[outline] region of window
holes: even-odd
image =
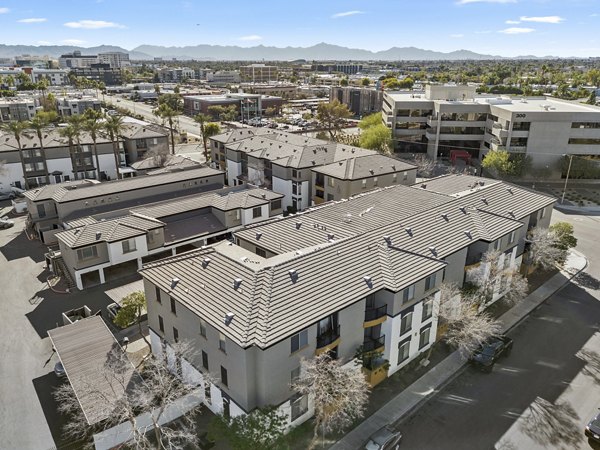
[[[294,353],[304,347],[308,345],[308,330],[305,329],[291,337],[291,353]]]
[[[302,183],[292,182],[292,194],[295,195],[300,195],[302,194],[301,189]]]
[[[403,175],[403,179],[405,182],[408,178],[408,172],[404,172]]]
[[[173,337],[175,342],[178,342],[179,338],[179,336],[178,329],[174,327],[173,328]]]
[[[291,403],[291,420],[294,421],[303,415],[308,411],[308,399],[307,395],[299,395],[294,398],[292,398]]]
[[[164,333],[164,322],[162,316],[159,315],[158,317],[159,325],[159,330]]]
[[[402,315],[401,322],[401,326],[400,335],[404,334],[412,329],[412,321],[413,313],[412,311]]]
[[[515,240],[515,231],[512,231],[509,236],[509,243],[512,244]]]
[[[96,246],[89,246],[91,247],[87,247],[80,249],[77,250],[78,260],[82,261],[90,259],[97,258],[98,255]]]
[[[224,386],[228,387],[228,376],[227,369],[225,369],[222,365],[221,367],[221,381]]]
[[[427,291],[431,289],[435,286],[436,278],[436,274],[434,273],[426,278],[425,283],[425,291]]]
[[[299,380],[301,373],[301,367],[299,366],[291,371],[290,380],[290,384],[293,385]]]
[[[433,297],[429,297],[423,301],[422,319],[420,320],[425,321],[432,317],[433,311]]]
[[[420,333],[419,344],[419,349],[421,349],[429,344],[431,327],[429,325],[428,327],[421,329]]]
[[[415,286],[413,285],[412,285],[404,289],[403,294],[403,304],[404,304],[414,299]]]
[[[206,338],[206,322],[205,320],[200,318],[199,320],[200,326],[200,335]]]
[[[225,353],[226,353],[226,337],[221,333],[219,333],[219,349]]]
[[[378,185],[378,177],[374,177],[373,180],[373,185],[376,186]]]
[[[37,209],[38,215],[40,218],[44,218],[46,215],[45,209],[45,205],[41,204],[39,204],[38,206],[37,204]]]
[[[331,187],[335,187],[335,179],[333,177],[329,177],[327,178],[328,180],[328,186]]]
[[[209,369],[208,356],[206,352],[204,351],[202,351],[202,366],[207,372]]]
[[[398,346],[398,358],[397,363],[398,365],[402,363],[408,359],[409,358],[410,350],[410,339],[407,339],[407,340],[400,342]]]
[[[494,250],[499,250],[501,246],[501,240],[499,239],[494,242]]]
[[[136,244],[135,239],[131,238],[133,239],[129,239],[122,242],[122,246],[123,254],[129,253],[135,251],[136,251]]]
[[[367,184],[367,180],[365,179],[363,179],[362,182],[362,187],[363,189],[366,188]]]
[[[294,169],[292,169],[292,177],[295,178],[300,178],[301,176],[301,171],[298,171]]]
[[[395,172],[392,176],[392,182],[395,183],[397,182],[397,175]]]
[[[157,287],[155,287],[155,291],[156,299],[158,303],[161,303],[161,292],[159,288]]]
[[[171,296],[170,298],[170,302],[171,312],[176,315],[176,303],[175,299]]]
[[[253,219],[260,218],[262,215],[262,208],[260,207],[256,207],[252,209]]]
[[[545,208],[543,209],[541,209],[540,212],[540,219],[543,219],[545,216],[546,212]]]
[[[281,199],[279,199],[271,201],[271,210],[275,210],[280,209],[282,208],[282,204]]]
[[[256,249],[255,253],[259,256],[266,258],[266,250],[263,249],[259,247],[256,247]]]

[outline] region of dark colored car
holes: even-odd
[[[584,432],[587,437],[599,443],[600,443],[600,414],[597,414],[587,425]]]
[[[397,450],[402,436],[400,432],[395,431],[388,427],[383,427],[371,435],[367,442],[365,443],[364,448],[366,450]]]
[[[500,357],[509,355],[513,346],[513,340],[507,336],[498,336],[490,339],[472,354],[469,359],[472,364],[480,368],[482,371],[491,372],[495,363]]]

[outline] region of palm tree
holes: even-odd
[[[97,148],[97,141],[99,134],[104,128],[104,124],[100,120],[102,114],[100,111],[96,111],[92,109],[87,109],[84,114],[83,130],[88,132],[93,142],[93,148],[96,162],[97,172],[96,178],[100,181],[100,165],[98,153]]]
[[[111,116],[107,116],[104,125],[104,129],[106,134],[111,141],[113,146],[113,150],[115,165],[117,179],[121,178],[119,171],[120,164],[119,163],[119,153],[118,144],[121,133],[124,131],[125,127],[122,116],[116,115]]]
[[[29,184],[25,169],[25,165],[23,157],[22,150],[21,138],[28,126],[27,122],[23,121],[11,121],[7,123],[0,124],[1,129],[5,132],[13,135],[17,143],[19,154],[21,160],[24,180],[25,180],[25,188],[29,190]]]
[[[220,132],[220,127],[215,123],[210,123],[212,118],[208,115],[200,113],[194,116],[194,120],[199,124],[200,128],[201,137],[203,142],[204,150],[205,161],[208,162],[209,158],[208,146],[207,145],[208,138],[217,134]]]
[[[44,168],[45,172],[46,184],[50,184],[49,176],[46,157],[44,144],[43,143],[43,135],[44,131],[48,126],[50,122],[50,116],[46,113],[42,112],[38,112],[28,123],[28,128],[32,129],[37,135],[40,147],[40,151],[43,159]]]
[[[169,106],[165,102],[153,110],[154,115],[161,118],[164,123],[165,119],[168,122],[171,136],[171,142],[172,154],[175,155],[174,129],[173,124],[173,119],[178,116],[178,112]]]
[[[69,150],[71,157],[73,168],[74,176],[77,181],[79,178],[79,173],[78,168],[79,166],[77,157],[76,152],[74,149],[74,142],[79,139],[80,130],[75,126],[70,123],[68,125],[59,129],[59,135],[67,139],[68,140]]]

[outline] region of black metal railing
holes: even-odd
[[[372,321],[380,318],[386,315],[387,311],[387,305],[385,305],[375,308],[369,308],[365,310],[365,322]]]
[[[340,325],[339,325],[317,336],[317,348],[321,348],[326,346],[330,344],[336,340],[340,337]]]
[[[382,347],[385,345],[385,335],[384,335],[377,338],[373,338],[369,337],[364,339],[363,346],[363,351],[366,352],[370,352]]]

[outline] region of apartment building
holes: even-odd
[[[127,208],[158,201],[176,198],[180,196],[222,188],[225,174],[221,171],[206,167],[130,178],[100,183],[94,180],[84,182],[52,184],[29,190],[24,193],[27,200],[29,223],[36,235],[45,243],[55,242],[55,234],[65,228],[66,223],[84,217],[98,214],[109,213]]]
[[[104,53],[98,53],[98,62],[104,64],[108,64],[112,68],[119,68],[127,67],[131,65],[129,58],[129,54],[124,52],[108,52]]]
[[[340,103],[345,104],[354,115],[356,117],[360,117],[381,111],[383,99],[383,91],[374,88],[348,87],[332,87],[330,93],[330,101],[337,99]]]
[[[204,403],[214,412],[235,416],[265,405],[276,405],[293,426],[305,421],[312,413],[312,399],[298,395],[289,386],[299,375],[301,360],[325,352],[347,364],[353,364],[357,349],[381,352],[382,356],[373,366],[361,368],[372,386],[401,369],[436,342],[440,284],[447,282],[463,285],[468,268],[481,263],[482,253],[491,248],[500,250],[508,266],[518,268],[524,251],[526,232],[535,225],[548,226],[555,198],[499,181],[452,174],[419,185],[382,188],[343,201],[326,204],[296,215],[250,226],[234,233],[235,243],[220,243],[145,265],[141,271],[148,303],[148,320],[153,353],[161,354],[172,342],[185,341],[191,343],[197,354],[178,366],[184,379],[204,384]],[[214,382],[209,384],[201,380],[200,373],[210,373]],[[504,295],[499,285],[494,300]]]
[[[68,75],[68,71],[64,69],[53,69],[37,68],[33,68],[30,75],[33,83],[37,83],[44,79],[48,81],[51,86],[64,86],[70,84]]]
[[[278,114],[283,104],[283,99],[279,97],[256,94],[238,93],[233,94],[211,95],[193,95],[184,97],[184,114],[192,117],[200,113],[205,114],[214,115],[209,108],[216,106],[220,106],[224,107],[231,106],[235,106],[242,120],[263,116],[268,108],[273,108]]]
[[[0,122],[21,121],[26,121],[32,119],[41,107],[34,99],[20,98],[13,98],[8,97],[0,99]]]
[[[277,66],[273,66],[267,65],[260,63],[255,64],[251,64],[246,66],[240,66],[240,76],[242,81],[256,83],[267,83],[271,81],[277,81],[278,77],[278,70]]]
[[[117,68],[111,68],[109,64],[94,63],[89,66],[78,66],[71,69],[71,71],[75,76],[88,78],[88,79],[104,83],[107,86],[122,85],[122,77],[121,70]]]
[[[363,65],[354,63],[322,63],[320,64],[313,65],[313,70],[320,72],[335,73],[343,73],[347,75],[353,75],[363,71]]]
[[[296,98],[299,91],[299,86],[287,83],[243,83],[239,86],[243,92],[273,96],[277,96],[283,98]]]
[[[408,184],[414,182],[416,167],[393,158],[380,155],[374,151],[326,141],[290,133],[261,128],[243,128],[210,138],[212,160],[216,167],[226,171],[227,183],[230,187],[245,182],[266,186],[275,191],[285,195],[283,202],[284,208],[290,208],[294,211],[306,209],[314,203],[343,198],[375,187],[398,183]]]
[[[98,55],[82,55],[80,51],[75,51],[68,54],[61,55],[58,60],[59,66],[61,68],[88,68],[92,66],[92,64],[98,64]]]
[[[65,223],[66,230],[56,234],[62,260],[79,290],[133,273],[140,269],[143,263],[174,255],[184,251],[220,241],[241,227],[268,219],[281,213],[281,195],[246,185],[179,197],[171,200],[152,203],[139,207],[127,208],[86,217]]]
[[[164,154],[169,154],[169,139],[168,132],[163,128],[157,125],[134,119],[128,118],[124,120],[125,126],[121,134],[125,155],[125,162],[128,166],[149,156]]]
[[[95,97],[89,96],[80,96],[76,97],[59,97],[56,101],[58,114],[64,117],[66,117],[83,114],[88,108],[97,111],[101,111],[101,100]]]
[[[466,150],[475,158],[482,159],[488,151],[499,150],[525,154],[531,157],[534,168],[548,168],[554,177],[561,177],[561,172],[558,168],[558,162],[565,154],[579,156],[600,155],[600,107],[546,97],[509,98],[475,94],[475,86],[439,85],[428,85],[424,92],[384,93],[382,116],[384,121],[392,130],[396,152],[426,152],[432,158],[447,157],[453,149]]]
[[[180,82],[186,79],[192,79],[196,78],[196,74],[194,70],[186,67],[182,68],[172,68],[166,67],[164,68],[157,69],[157,74],[160,82]]]

